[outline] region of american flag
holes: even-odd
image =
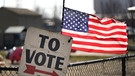
[[[127,49],[127,37],[126,28],[126,24],[115,20],[110,18],[103,18],[101,19],[94,15],[90,14],[89,14],[75,10],[65,7],[64,6],[64,11],[62,25],[62,34],[64,35],[71,36],[73,39],[72,45],[72,49],[82,51],[89,52],[106,53],[123,54],[125,54]]]

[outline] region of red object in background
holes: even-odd
[[[13,65],[14,61],[18,61],[16,62],[20,61],[23,49],[22,51],[22,47],[14,47],[16,48],[12,50],[14,51],[10,53],[9,58],[11,61]]]
[[[72,49],[71,48],[71,52],[76,52],[76,50]]]

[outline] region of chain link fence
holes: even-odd
[[[68,67],[67,71],[66,76],[134,76],[135,74],[135,55],[127,55],[129,56],[125,55],[127,56],[122,56],[110,58],[95,60],[85,61],[81,62],[71,63],[68,65]],[[18,76],[18,67],[0,67],[0,76]]]
[[[4,67],[0,67],[0,76],[18,76],[18,67],[14,67],[8,66],[10,67],[5,66]]]
[[[68,68],[66,76],[134,76],[135,74],[135,55],[131,55],[127,56],[123,56],[110,58],[97,60],[92,61],[88,61],[75,63],[71,63],[68,67]]]

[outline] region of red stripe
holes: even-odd
[[[112,19],[110,19],[104,22],[101,23],[105,25],[108,24],[114,23],[116,22]]]
[[[101,23],[99,20],[91,18],[88,19],[88,20],[95,23]]]
[[[89,35],[86,36],[75,34],[70,33],[66,32],[62,32],[63,35],[67,35],[68,36],[80,38],[89,39],[95,40],[108,41],[118,41],[127,42],[127,38],[106,38],[108,39],[103,38],[99,38],[92,36],[87,36]]]
[[[108,31],[116,29],[125,30],[126,28],[126,26],[121,26],[115,25],[108,28],[106,27],[100,27],[100,25],[98,26],[92,25],[94,24],[89,24],[88,27],[91,28],[100,30],[107,31]],[[110,26],[108,25],[104,25],[105,26]],[[102,26],[103,26],[103,25],[102,25]]]
[[[81,50],[83,50],[85,52],[92,52],[101,53],[105,53],[118,54],[124,54],[128,52],[125,50],[118,50],[120,51],[112,50],[107,51],[103,50],[99,50],[101,49],[97,50],[91,49],[82,48],[78,47],[80,48],[76,47],[72,47],[72,49]]]
[[[92,46],[96,46],[104,48],[108,47],[106,48],[115,48],[113,47],[118,48],[126,48],[128,46],[124,44],[112,44],[114,43],[107,44],[94,42],[88,42],[78,41],[74,40],[73,43],[76,44],[87,45]]]

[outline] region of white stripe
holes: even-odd
[[[104,44],[120,44],[127,45],[127,42],[117,41],[107,41],[97,40],[87,39],[81,38],[73,37],[73,40],[76,41],[89,42],[97,43]]]
[[[98,17],[90,16],[89,17],[90,19],[94,19],[99,20]]]
[[[81,32],[71,31],[73,30],[62,29],[63,32],[71,33],[72,34],[76,34],[84,36],[90,36],[100,38],[127,38],[127,36],[123,35],[115,35],[109,36],[105,36],[94,34]]]
[[[95,34],[91,34],[88,36],[91,36],[99,38],[127,38],[127,36],[123,35],[117,35],[105,36]]]
[[[126,26],[126,24],[122,23],[116,23],[118,24],[114,23],[108,24],[105,25],[100,23],[97,23],[90,21],[89,20],[88,24],[91,24],[95,26],[106,28],[111,28],[113,26]]]
[[[110,18],[102,18],[104,19],[100,20],[101,22],[105,22],[109,20],[113,20]]]
[[[73,34],[79,34],[77,35],[87,36],[89,34],[85,32],[80,32],[69,30],[63,28],[62,31],[65,32]]]
[[[76,47],[81,48],[79,47],[89,49],[101,50],[110,51],[108,50],[116,51],[123,50],[127,50],[126,46],[125,48],[121,47],[123,48],[113,48],[115,47],[112,48],[108,47],[110,48],[106,47],[107,48],[103,47],[92,46],[88,45],[89,46],[85,45],[75,44],[72,44],[72,47]]]

